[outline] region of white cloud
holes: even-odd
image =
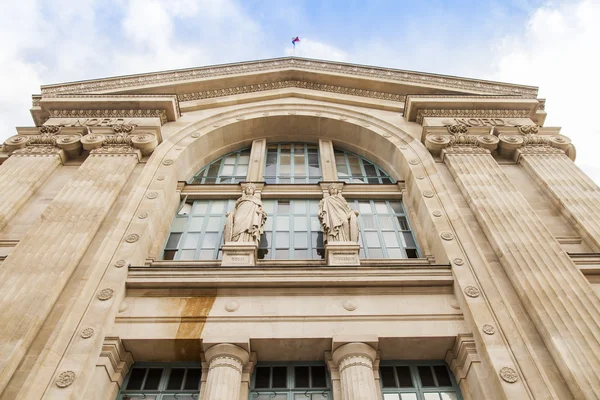
[[[597,77],[600,66],[600,58],[598,54],[600,35],[600,3],[588,0],[574,2],[566,2],[553,6],[549,5],[539,8],[531,16],[523,33],[505,37],[495,49],[497,71],[492,78],[504,81],[532,84],[540,87],[540,96],[548,99],[546,109],[548,116],[545,126],[562,126],[562,133],[571,138],[577,149],[577,164],[597,182],[600,182],[600,165],[598,154],[600,147],[600,124],[595,119],[597,112],[597,95],[600,91],[600,81]]]
[[[325,43],[307,38],[300,38],[300,42],[295,47],[295,51],[291,43],[291,37],[290,40],[290,46],[285,48],[285,54],[289,56],[296,55],[294,56],[317,59],[323,59],[335,61],[347,61],[349,57],[345,51]]]

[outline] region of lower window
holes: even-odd
[[[380,369],[380,378],[384,400],[463,400],[460,391],[452,374],[443,361],[438,362],[417,362],[413,363],[389,362],[382,362]]]
[[[250,399],[255,400],[330,400],[333,398],[331,391],[330,382],[326,366],[322,363],[305,364],[301,363],[287,364],[258,364],[253,375]]]
[[[200,385],[202,372],[200,364],[148,364],[138,363],[133,366],[125,380],[122,388],[117,397],[118,400],[197,400],[199,395]]]

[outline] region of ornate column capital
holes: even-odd
[[[471,154],[475,153],[479,154],[488,154],[496,149],[498,145],[498,138],[492,134],[492,129],[488,127],[470,127],[463,125],[450,125],[443,127],[430,127],[426,129],[424,141],[426,148],[434,155],[439,155],[445,152]]]
[[[499,141],[499,154],[505,157],[512,158],[517,162],[522,154],[566,154],[573,160],[575,156],[575,149],[568,137],[559,134],[559,129],[555,128],[543,128],[536,125],[520,125],[522,126],[496,128]]]
[[[82,149],[81,138],[86,132],[79,128],[63,130],[61,126],[53,125],[46,125],[38,128],[19,128],[19,134],[9,138],[4,142],[3,150],[10,153],[14,156],[40,156],[59,155],[63,164],[68,157],[80,155]]]
[[[89,151],[91,155],[119,155],[134,154],[138,156],[151,154],[157,146],[158,142],[156,135],[152,133],[134,133],[135,129],[134,125],[121,124],[112,126],[112,133],[92,133],[85,136],[81,139],[84,149]]]

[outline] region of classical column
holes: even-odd
[[[373,369],[373,363],[376,358],[376,350],[372,347],[364,343],[355,342],[343,345],[335,350],[332,355],[333,363],[337,366],[339,373],[341,386],[342,400],[371,400],[379,398],[379,388],[376,387]]]
[[[60,127],[54,126],[44,126],[39,128],[32,128],[38,130],[35,135],[20,134],[7,139],[4,144],[4,151],[12,153],[9,159],[3,163],[0,169],[0,185],[3,189],[0,193],[0,230],[4,227],[8,222],[29,199],[41,185],[45,183],[54,170],[65,161],[67,154],[79,153],[81,146],[79,135],[57,135],[60,131]]]
[[[573,224],[580,234],[589,244],[593,246],[595,251],[600,251],[600,188],[585,174],[573,162],[562,150],[548,146],[524,146],[517,151],[519,155],[518,160],[524,168],[536,181],[540,186],[559,207],[566,218]]]
[[[85,147],[91,145],[90,155],[79,168],[73,178],[65,185],[7,258],[0,269],[0,346],[0,392],[3,390],[56,301],[122,189],[139,160],[140,151],[131,146],[135,141],[127,136],[107,137],[100,135],[87,135],[81,139]]]
[[[493,142],[498,143],[498,139],[490,135],[490,139],[463,137],[445,138],[430,138],[441,145],[444,139],[449,146],[442,152],[443,159],[487,237],[527,311],[575,397],[579,399],[595,399],[600,397],[600,344],[600,300],[593,291],[590,285],[531,207],[511,182],[483,144]],[[512,372],[505,378],[500,370],[502,379],[519,379]]]
[[[202,391],[204,396],[203,400],[239,400],[242,381],[242,374],[245,367],[249,360],[249,353],[241,347],[231,344],[218,344],[205,351],[205,356],[209,366],[208,374],[206,382],[206,386]]]

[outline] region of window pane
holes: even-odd
[[[202,229],[204,221],[204,217],[192,217],[188,229],[190,231],[196,231],[200,232]]]
[[[279,231],[289,231],[289,217],[287,216],[278,216],[276,222],[276,230]]]
[[[421,380],[422,386],[427,387],[434,387],[436,386],[433,378],[433,374],[431,368],[428,366],[419,366],[418,369],[419,375]]]
[[[308,248],[308,234],[303,232],[298,232],[294,233],[294,248],[299,249],[304,249]]]
[[[272,388],[287,388],[287,367],[273,367],[272,370]]]
[[[203,260],[209,260],[214,259],[214,254],[215,250],[213,249],[209,250],[202,250],[199,252],[198,259]]]
[[[311,369],[311,375],[312,383],[311,387],[314,388],[327,388],[326,369],[324,366],[312,366]]]
[[[386,202],[382,201],[374,201],[376,212],[380,214],[385,214],[389,212],[387,206]]]
[[[221,222],[222,218],[220,217],[210,217],[209,216],[208,221],[206,228],[207,231],[219,231],[221,228]]]
[[[379,239],[378,234],[377,232],[365,232],[365,237],[367,245],[367,247],[380,247],[380,243]]]
[[[417,398],[416,394],[412,393],[404,393],[402,394],[401,395],[401,400],[417,400]]]
[[[171,233],[167,242],[166,247],[167,248],[174,249],[179,247],[179,243],[182,235],[181,233]]]
[[[289,232],[277,232],[275,238],[276,249],[282,249],[289,248],[290,246],[290,236]]]
[[[173,368],[170,373],[168,382],[167,386],[167,390],[180,390],[183,382],[184,377],[185,369],[181,368]]]
[[[416,245],[413,237],[412,232],[408,231],[409,232],[403,232],[403,236],[406,248],[407,247],[412,248],[416,247]]]
[[[307,366],[298,366],[294,368],[295,370],[295,387],[298,388],[308,388],[309,386],[309,367]]]
[[[206,201],[195,201],[193,205],[193,208],[192,213],[195,215],[205,215],[208,209],[208,202]]]
[[[383,252],[381,248],[368,248],[369,256],[371,258],[384,258]]]
[[[402,208],[402,203],[397,201],[392,201],[390,202],[389,202],[395,214],[396,213],[400,213],[400,214],[404,213],[403,206]]]
[[[270,367],[258,367],[256,368],[255,377],[255,388],[269,388],[270,386]]]
[[[307,221],[307,217],[305,216],[298,216],[294,217],[294,231],[306,231],[308,230]]]
[[[433,367],[437,378],[438,384],[438,386],[452,386],[452,383],[446,367],[442,365],[438,365],[440,366],[435,366]]]
[[[234,175],[244,179],[246,174],[250,151],[249,149],[244,149],[226,155],[214,161],[194,175],[194,176],[189,182],[195,184],[213,184],[217,182],[222,183],[234,183],[235,180],[230,178]]]
[[[399,394],[384,394],[383,397],[384,400],[400,400]]]
[[[306,201],[302,200],[297,200],[293,201],[293,213],[296,214],[305,214],[306,212]]]
[[[390,246],[391,247],[400,247],[400,244],[397,237],[395,232],[384,232],[382,233],[384,240],[384,242],[389,251]]]
[[[456,393],[448,392],[444,392],[446,393],[440,393],[441,397],[441,400],[457,400],[457,396]]]
[[[173,260],[177,251],[173,250],[165,250],[163,254],[163,260]]]
[[[379,218],[380,228],[383,230],[392,230],[394,229],[394,225],[393,216],[381,215],[377,218]]]
[[[375,220],[373,215],[362,215],[363,230],[364,229],[369,229],[371,230],[376,229]]]
[[[210,213],[213,214],[222,214],[225,212],[225,208],[226,200],[216,200],[211,202]]]
[[[183,247],[188,249],[193,248],[193,249],[197,248],[198,242],[200,238],[200,233],[188,233],[185,239]]]
[[[362,214],[372,214],[373,212],[372,213],[370,202],[366,201],[360,201],[358,202],[359,206],[359,212]]]
[[[149,368],[147,376],[146,381],[144,385],[144,390],[157,390],[159,385],[162,374],[163,369],[161,368]]]
[[[397,366],[396,370],[398,377],[400,387],[403,388],[413,387],[412,378],[410,370],[411,369],[407,366]]]
[[[198,390],[200,385],[201,377],[202,370],[199,368],[189,368],[187,374],[184,387],[184,390]]]
[[[146,373],[146,369],[144,368],[134,368],[132,372],[131,373],[127,386],[127,390],[137,390],[141,389],[144,378]]]
[[[380,367],[381,376],[383,387],[397,387],[394,374],[394,369],[393,367],[383,366],[385,367]]]
[[[440,400],[440,398],[438,394],[436,393],[425,393],[424,395],[424,399],[427,400]]]
[[[399,217],[396,219],[398,219],[400,230],[409,230],[408,224],[406,218],[404,217]]]
[[[181,232],[184,230],[187,220],[188,220],[187,217],[185,218],[176,218],[173,222],[173,224],[171,230],[173,232]]]
[[[310,253],[308,249],[295,249],[293,252],[293,259],[301,260],[304,259],[309,259],[311,258]]]
[[[179,259],[184,260],[193,260],[195,257],[196,250],[195,249],[193,250],[180,250],[179,253]]]
[[[279,202],[278,200],[278,205],[277,212],[280,214],[285,214],[290,213],[290,201],[288,201],[280,200]]]
[[[335,160],[338,173],[338,179],[346,181],[350,183],[369,183],[373,184],[388,183],[392,183],[387,174],[383,170],[364,158],[355,154],[346,151],[335,149]],[[348,163],[345,162],[347,157]],[[373,177],[369,179],[368,177]]]

